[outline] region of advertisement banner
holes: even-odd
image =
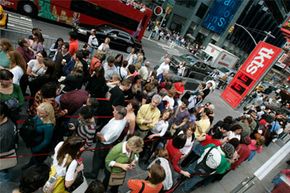
[[[237,73],[233,79],[228,85],[224,91],[221,96],[226,102],[234,108],[236,108],[246,96],[260,80],[265,74],[277,59],[281,53],[282,49],[274,46],[265,42],[259,42],[258,44],[246,60],[239,69]]]

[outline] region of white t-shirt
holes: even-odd
[[[241,140],[241,135],[239,134],[237,134],[231,131],[230,130],[227,134],[227,135],[229,139],[230,140],[234,138],[238,138],[236,139]]]
[[[121,120],[117,120],[114,118],[112,118],[102,129],[100,132],[103,136],[105,140],[106,141],[102,143],[105,144],[111,144],[117,140],[121,134],[127,123],[127,120],[125,118]]]
[[[65,181],[72,181],[74,178],[74,174],[78,165],[77,161],[75,160],[72,161],[67,169],[68,170],[63,170],[62,164],[59,165],[57,159],[58,151],[63,144],[65,142],[61,141],[63,142],[59,142],[55,148],[55,154],[53,156],[53,165],[55,166],[58,176],[65,176]]]
[[[169,102],[168,103],[167,107],[170,109],[173,109],[174,105],[175,102],[173,97],[169,97],[168,95],[164,96],[163,101]]]
[[[169,127],[168,121],[160,120],[160,121],[156,123],[155,127],[151,129],[151,132],[154,134],[159,134],[160,137],[163,137],[165,134],[168,128],[168,125]]]
[[[180,150],[180,151],[183,155],[187,155],[191,150],[193,146],[194,142],[194,140],[192,140],[192,137],[188,137],[190,138],[187,138],[186,142],[183,148],[181,149]]]
[[[132,64],[135,64],[137,61],[137,55],[136,54],[132,54],[130,53],[127,57],[128,64],[127,67]]]
[[[46,67],[42,66],[42,67],[37,66],[37,62],[38,63],[36,59],[34,59],[30,60],[27,64],[28,64],[28,67],[30,67],[33,73],[37,75],[43,75],[46,71]]]
[[[24,73],[21,67],[16,65],[16,66],[11,69],[10,68],[10,72],[12,72],[14,76],[13,77],[13,83],[18,85],[20,84],[20,80]]]
[[[167,65],[164,61],[159,67],[157,70],[157,76],[165,72],[169,72],[170,67],[168,63]]]
[[[95,35],[90,35],[88,41],[88,45],[95,48],[96,47],[98,46],[98,41]]]

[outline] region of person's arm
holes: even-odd
[[[106,168],[110,171],[112,167],[118,167],[124,170],[124,171],[128,171],[126,170],[130,169],[130,164],[125,164],[119,163],[115,161],[120,155],[122,151],[122,147],[123,143],[118,143],[120,144],[115,145],[110,151],[106,157],[105,161],[106,167]]]
[[[74,183],[77,177],[78,173],[82,171],[84,168],[83,164],[81,163],[79,166],[76,160],[73,160],[69,166],[66,173],[65,180],[65,187],[68,188]]]
[[[155,112],[152,118],[151,123],[148,124],[148,127],[151,128],[155,127],[155,126],[159,120],[160,116],[160,111],[158,110],[159,111]]]
[[[167,120],[166,123],[165,121],[163,125],[162,123],[162,128],[159,134],[158,135],[159,137],[163,137],[168,129],[168,125],[169,127]]]
[[[20,86],[14,84],[13,86],[16,88],[14,88],[15,90],[18,102],[20,107],[23,106],[24,102],[24,97],[22,92]]]
[[[31,60],[27,63],[27,67],[26,74],[30,76],[32,75],[32,68],[34,64],[32,63],[35,63]]]
[[[32,151],[34,152],[38,152],[40,151],[49,145],[51,141],[53,133],[53,127],[55,127],[51,124],[44,124],[46,125],[42,125],[42,129],[44,134],[43,141],[38,145],[34,147],[32,147]]]
[[[129,135],[133,135],[134,134],[136,122],[135,119],[134,120],[130,120],[129,122],[129,126],[128,131],[129,129]]]
[[[53,43],[50,48],[50,50],[49,48],[50,52],[55,52],[59,49],[55,48],[54,49],[55,43]]]

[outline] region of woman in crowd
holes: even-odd
[[[5,160],[1,160],[1,165],[4,165],[7,161],[10,162],[10,158],[4,158],[14,154],[15,154],[16,151],[17,133],[15,124],[10,120],[9,116],[10,116],[8,107],[7,106],[4,102],[1,102],[0,105],[0,156]],[[0,183],[3,182],[8,182],[10,179],[9,172],[9,168],[11,167],[7,167],[5,168],[0,168]]]
[[[18,41],[18,46],[16,50],[22,55],[25,60],[26,64],[27,63],[31,60],[34,59],[34,52],[29,49],[29,41],[26,39],[24,38]]]
[[[33,141],[31,149],[32,154],[47,153],[49,152],[55,124],[55,115],[53,107],[50,103],[46,102],[40,104],[37,108],[37,115],[33,118],[35,131],[35,135],[32,140]],[[23,169],[27,168],[34,164],[36,164],[43,163],[47,157],[48,156],[43,156],[33,157],[31,158],[29,163],[23,167]]]
[[[83,164],[80,160],[81,155],[84,150],[84,145],[85,143],[83,139],[77,136],[72,136],[63,141],[59,143],[58,143],[54,150],[55,153],[53,157],[53,163],[51,167],[50,173],[50,177],[55,176],[57,179],[54,187],[52,193],[68,193],[67,189],[72,186],[72,185],[76,179],[76,177],[84,168]]]
[[[162,183],[165,178],[165,172],[163,168],[163,167],[156,163],[155,163],[153,164],[152,164],[148,171],[148,180],[144,180],[130,179],[128,182],[128,186],[131,191],[131,193],[147,192],[154,193],[159,193],[162,189],[163,186]]]
[[[13,74],[14,75],[13,79],[13,83],[19,85],[22,77],[26,71],[26,67],[27,65],[24,59],[21,54],[16,51],[9,51],[8,53],[8,57],[10,61],[10,70]]]
[[[106,37],[108,38],[105,38],[104,42],[98,47],[98,50],[103,52],[104,54],[108,54],[108,53],[110,49],[109,42],[110,44],[110,38]]]
[[[61,48],[64,43],[64,40],[62,38],[58,38],[55,43],[52,44],[49,50],[50,52],[48,57],[52,59],[54,62],[57,53]]]
[[[83,76],[83,65],[80,63],[76,63],[73,69],[69,75],[62,81],[60,83],[64,85],[63,92],[68,92],[77,89],[81,89],[81,88],[83,84],[84,77]]]
[[[114,179],[117,178],[121,179],[120,178],[125,180],[125,177],[126,171],[134,169],[136,165],[138,155],[142,150],[144,143],[142,138],[135,136],[133,136],[127,141],[118,144],[113,147],[110,151],[105,160],[106,169],[105,170],[105,178],[103,183],[106,189],[109,185],[110,187],[110,191],[113,193],[118,193],[118,187],[124,183],[114,183]]]
[[[108,91],[108,86],[107,88],[106,81],[104,75],[104,68],[102,67],[95,69],[91,76],[89,78],[88,83],[86,87],[86,90],[90,93],[91,97],[98,98],[105,98]]]
[[[28,62],[28,66],[27,67],[26,73],[28,76],[28,77],[29,83],[37,77],[45,74],[47,68],[44,63],[44,58],[48,57],[47,56],[45,51],[41,51],[36,53],[36,59],[33,59]]]
[[[37,30],[32,34],[33,40],[33,41],[31,45],[31,47],[32,51],[36,54],[37,52],[45,50],[44,49],[44,44],[43,46],[44,39],[42,33],[38,30]]]
[[[19,86],[15,84],[13,84],[13,75],[10,71],[5,69],[1,69],[0,72],[0,100],[4,102],[8,107],[11,113],[11,119],[14,121],[16,121],[18,117],[17,116],[19,113],[20,109],[23,105],[24,103],[24,99],[23,95]]]
[[[123,54],[117,54],[115,57],[115,62],[114,63],[116,67],[121,67],[123,62]]]
[[[8,39],[1,38],[0,41],[0,68],[9,68],[10,64],[10,61],[7,55],[9,51],[13,51],[13,49],[12,45]]]

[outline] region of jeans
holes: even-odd
[[[3,169],[5,170],[1,170],[0,173],[0,182],[9,182],[10,180],[9,170],[7,169]]]

